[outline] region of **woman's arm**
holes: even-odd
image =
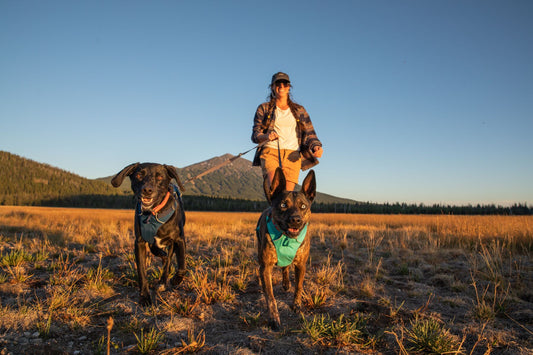
[[[305,109],[301,106],[300,126],[303,131],[302,144],[310,149],[314,153],[320,148],[322,147],[322,144],[318,138],[309,115]]]
[[[252,136],[251,138],[252,142],[253,142],[257,144],[262,143],[267,138],[263,137],[264,135],[264,130],[263,125],[265,113],[265,109],[264,104],[261,104],[257,109],[254,117],[253,124]]]

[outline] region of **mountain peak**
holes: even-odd
[[[264,194],[262,190],[262,173],[260,167],[253,167],[251,161],[240,157],[231,162],[228,162],[234,155],[228,153],[182,168],[178,168],[178,173],[183,182],[194,178],[207,170],[222,164],[228,163],[208,174],[192,181],[186,184],[186,189],[185,194],[196,195],[202,195],[229,198],[236,198],[254,200],[264,200]]]

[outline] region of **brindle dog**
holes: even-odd
[[[264,185],[265,194],[271,206],[263,212],[259,219],[256,231],[258,242],[258,257],[260,278],[269,313],[269,325],[274,329],[280,329],[281,324],[272,286],[272,276],[273,268],[278,262],[278,255],[273,241],[269,233],[268,220],[272,221],[275,229],[289,238],[294,239],[299,239],[300,232],[306,227],[311,215],[311,206],[316,194],[316,185],[315,174],[312,169],[306,177],[299,192],[286,191],[286,180],[281,168],[277,168],[269,189],[265,178]],[[295,290],[292,308],[296,311],[301,307],[301,299],[306,266],[310,250],[310,236],[308,232],[297,250],[291,264],[282,267],[283,287],[286,292],[290,289],[289,266],[294,264],[295,274]]]
[[[185,272],[185,252],[186,244],[184,234],[185,215],[179,193],[174,193],[174,186],[171,182],[174,178],[183,191],[182,186],[175,167],[171,166],[152,163],[134,163],[124,168],[110,181],[114,187],[119,187],[127,175],[131,181],[131,187],[138,202],[136,210],[134,226],[135,234],[135,253],[140,293],[140,304],[147,305],[152,303],[148,286],[146,269],[147,245],[153,254],[161,258],[164,266],[162,275],[159,281],[158,291],[163,291],[169,287],[168,280],[172,256],[176,253],[177,267],[177,274],[169,281],[174,287],[182,282]],[[141,234],[141,223],[155,223],[158,227],[154,227],[156,231],[155,236],[152,235],[153,243],[148,243]],[[163,224],[160,219],[166,220]]]

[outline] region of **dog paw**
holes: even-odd
[[[292,304],[291,308],[293,312],[298,313],[302,310],[302,306],[301,302],[296,302]]]

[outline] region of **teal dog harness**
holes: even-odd
[[[141,203],[139,202],[136,209],[137,218],[139,218],[140,233],[143,240],[151,244],[155,242],[155,237],[159,228],[171,218],[175,211],[177,207],[178,203],[177,201],[181,199],[180,193],[176,186],[173,185],[172,194],[175,198],[173,207],[164,215],[155,214],[151,212],[147,213],[143,213],[141,209]]]
[[[275,227],[269,215],[266,217],[267,225],[267,229],[271,239],[275,247],[277,255],[277,266],[283,267],[287,266],[291,264],[295,256],[298,249],[303,242],[305,238],[307,230],[308,224],[307,222],[304,227],[297,237],[298,238],[291,238],[285,235]]]

